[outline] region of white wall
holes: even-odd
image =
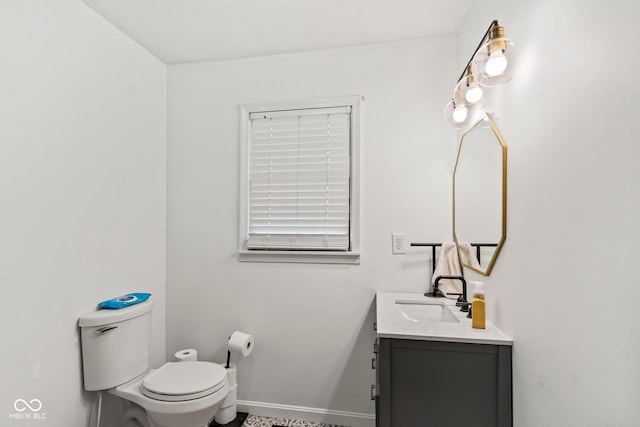
[[[3,293],[0,320],[2,335],[0,405],[1,425],[87,426],[90,407],[96,396],[83,392],[78,317],[94,310],[99,301],[132,291],[150,291],[156,299],[153,324],[153,364],[159,364],[165,359],[165,303],[166,147],[166,66],[77,0],[3,0],[0,4],[0,50],[3,64],[0,68],[0,281]],[[43,404],[38,414],[47,420],[17,420],[10,418],[16,399],[39,399]]]
[[[375,410],[369,395],[374,376],[371,366],[374,315],[372,307],[376,290],[424,291],[430,272],[427,250],[413,249],[406,256],[391,255],[391,233],[406,232],[407,241],[439,241],[451,239],[451,174],[455,149],[455,133],[445,128],[440,114],[455,82],[455,38],[440,39],[222,62],[178,65],[168,67],[168,182],[167,355],[187,346],[196,348],[204,360],[223,361],[226,355],[226,339],[236,328],[255,335],[255,352],[240,364],[238,398],[248,401],[370,414]],[[236,258],[238,228],[239,160],[239,105],[345,95],[364,95],[362,178],[363,257],[360,266],[239,263]]]
[[[497,0],[474,3],[459,40],[459,64],[462,68],[492,19],[499,19],[519,48],[519,65],[513,81],[504,88],[495,107],[509,150],[508,240],[487,284],[490,317],[514,339],[514,409],[516,426],[629,426],[638,424],[640,395],[640,347],[637,266],[640,253],[640,117],[639,112],[640,86],[633,76],[640,63],[638,47],[640,40],[640,3],[623,0],[606,2],[519,0]]]

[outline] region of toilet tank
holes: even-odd
[[[109,389],[125,383],[147,371],[149,367],[152,301],[150,299],[144,302],[124,308],[113,310],[105,309],[96,311],[80,318],[78,323],[81,331],[81,337],[84,385],[85,390],[89,391]]]

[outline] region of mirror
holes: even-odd
[[[490,274],[506,238],[506,202],[507,180],[507,146],[491,114],[487,112],[480,120],[462,134],[460,139],[453,177],[453,237],[459,249],[459,258],[463,266],[485,276]],[[479,266],[469,260],[460,248],[465,243],[471,243],[474,255],[479,256]]]

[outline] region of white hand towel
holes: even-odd
[[[456,244],[453,242],[443,242],[434,273],[432,277],[432,287],[438,276],[452,275],[461,276],[461,270],[456,249]],[[449,293],[462,293],[462,284],[461,280],[443,279],[438,282],[438,288],[447,298],[457,299],[456,295],[448,296]],[[472,247],[469,243],[459,242],[461,261],[466,264],[479,269],[480,267]]]

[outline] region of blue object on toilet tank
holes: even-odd
[[[131,293],[119,297],[104,301],[98,304],[98,309],[119,309],[123,308],[146,301],[151,295],[150,293]]]

